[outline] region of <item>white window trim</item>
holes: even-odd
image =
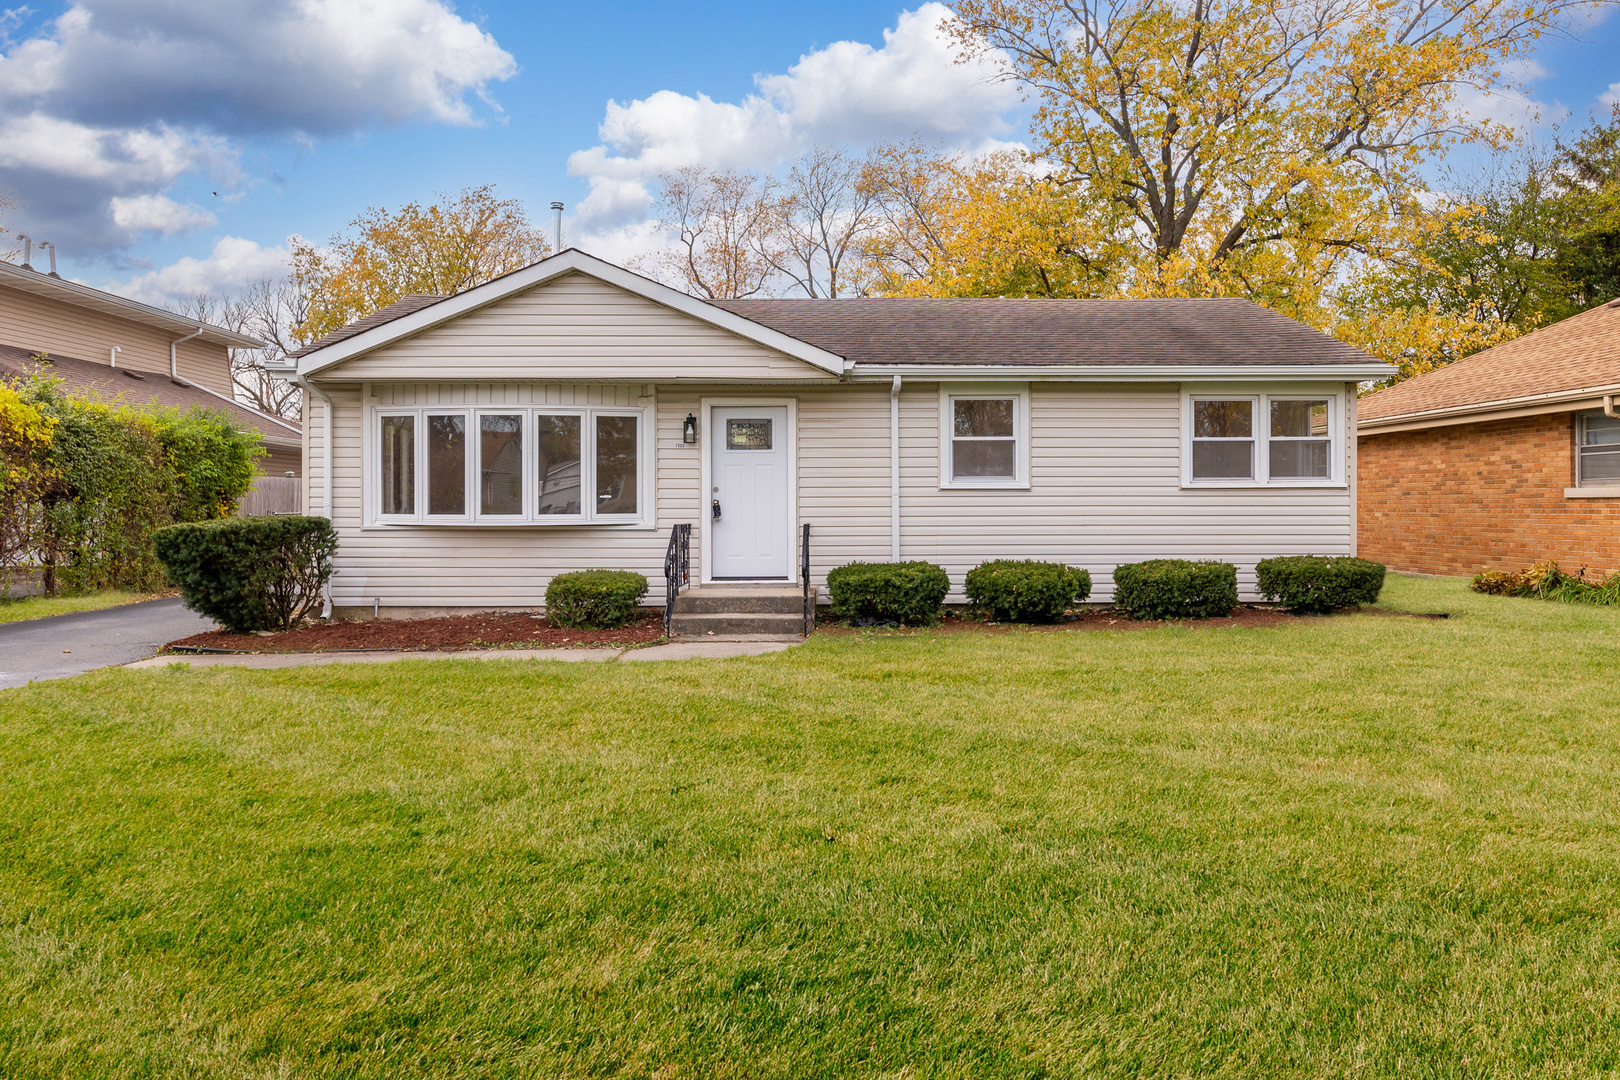
[[[1030,488],[1030,397],[1027,383],[944,383],[939,387],[939,490],[1026,490]],[[955,399],[1009,399],[1014,400],[1015,476],[1010,479],[955,479],[953,472],[953,424]]]
[[[656,420],[654,406],[440,405],[372,405],[368,405],[362,441],[363,465],[362,475],[366,527],[431,527],[532,528],[574,527],[640,529],[655,528]],[[534,434],[536,415],[572,415],[581,417],[581,503],[588,510],[578,515],[537,515],[535,485],[538,444]],[[481,506],[479,417],[486,415],[523,416],[523,515],[482,514]],[[595,515],[595,424],[598,416],[633,416],[638,419],[637,480],[639,513],[632,515]],[[427,417],[431,415],[463,415],[467,424],[467,452],[464,458],[466,513],[452,516],[427,514]],[[381,512],[380,427],[383,416],[415,416],[416,511],[415,515],[385,515]]]
[[[1188,489],[1328,488],[1348,488],[1345,440],[1346,402],[1342,385],[1321,389],[1306,386],[1285,389],[1226,386],[1216,385],[1184,386],[1181,395],[1181,487]],[[1194,437],[1192,404],[1196,400],[1250,400],[1254,411],[1254,477],[1243,479],[1194,479],[1192,461]],[[1275,400],[1327,400],[1329,412],[1329,476],[1325,478],[1270,478],[1269,427],[1270,403]]]
[[[1566,497],[1607,497],[1620,492],[1620,480],[1609,479],[1587,482],[1583,468],[1586,428],[1589,420],[1606,417],[1602,410],[1578,412],[1575,416],[1576,427],[1574,442],[1574,469],[1575,487],[1566,491]]]

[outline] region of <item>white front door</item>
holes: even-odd
[[[782,580],[791,577],[791,559],[788,475],[788,410],[784,407],[727,406],[713,408],[710,419],[711,480],[709,530],[712,546],[711,575],[714,580]]]

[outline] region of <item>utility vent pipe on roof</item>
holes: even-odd
[[[57,271],[56,245],[52,242],[42,241],[39,246],[43,249],[49,249],[50,257],[50,267],[49,276],[56,278],[61,278]]]
[[[32,270],[31,261],[32,248],[33,242],[31,236],[27,234],[19,234],[19,238],[23,241],[25,245],[24,258],[22,264],[22,269]]]
[[[562,252],[562,215],[565,203],[559,201],[555,201],[551,204],[551,208],[555,213],[554,244],[553,255]]]

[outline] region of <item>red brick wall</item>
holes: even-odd
[[[1620,571],[1620,499],[1565,499],[1564,488],[1573,486],[1573,415],[1565,413],[1360,437],[1358,444],[1358,554],[1396,569],[1438,574],[1472,574],[1484,569],[1517,569],[1550,557],[1571,573],[1586,567],[1589,578]]]

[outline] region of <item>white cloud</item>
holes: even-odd
[[[136,233],[155,232],[166,237],[214,226],[218,220],[213,214],[194,204],[180,204],[164,196],[151,194],[131,197],[114,197],[109,201],[113,219],[119,227]]]
[[[665,90],[625,104],[610,100],[598,132],[603,144],[572,154],[569,173],[587,178],[591,191],[578,208],[576,220],[582,232],[607,244],[609,235],[642,219],[652,201],[646,185],[660,172],[695,163],[714,168],[769,169],[815,143],[865,143],[918,136],[955,146],[978,147],[1009,127],[1002,116],[1019,103],[1016,88],[995,78],[997,68],[987,60],[961,64],[941,24],[953,16],[943,4],[931,1],[901,14],[879,49],[859,42],[838,42],[803,57],[785,73],[755,76],[759,91],[738,103],[717,102],[705,95],[688,96]]]
[[[267,277],[276,277],[286,274],[291,257],[284,246],[266,248],[251,240],[230,236],[219,238],[207,258],[185,257],[170,265],[135,277],[125,282],[103,286],[112,292],[140,301],[159,306],[200,293],[228,293]]]
[[[239,182],[235,164],[239,138],[267,134],[306,140],[416,119],[463,125],[478,122],[477,101],[494,110],[487,87],[516,73],[516,62],[485,29],[457,15],[448,0],[77,0],[67,11],[20,41],[0,33],[0,180],[22,198],[28,225],[80,250],[125,247],[147,228],[169,229],[182,219],[169,211],[161,225],[147,225],[152,213],[128,209],[130,199],[159,198],[181,176],[203,172],[227,187]]]

